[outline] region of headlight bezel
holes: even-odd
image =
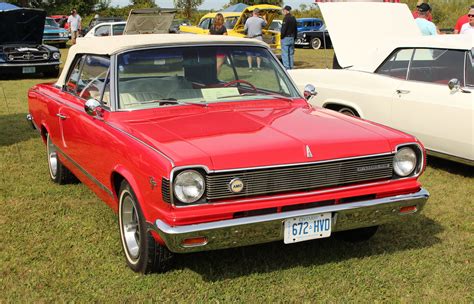
[[[205,173],[201,170],[197,168],[187,168],[173,173],[172,188],[172,200],[175,205],[187,206],[202,203],[205,201],[206,185]],[[181,187],[183,187],[177,184],[181,182],[183,178],[189,178],[189,175],[195,175],[196,179],[201,181],[201,189],[198,189],[198,194],[196,198],[190,199],[185,199],[184,194]]]
[[[398,179],[416,177],[420,175],[423,169],[425,160],[425,156],[422,148],[419,144],[415,143],[408,143],[406,144],[402,144],[397,146],[393,157],[393,170],[394,178]],[[415,158],[415,162],[413,167],[411,171],[406,174],[402,174],[397,168],[396,164],[397,156],[401,153],[405,153],[408,151],[412,151]]]
[[[59,60],[61,58],[61,54],[58,52],[54,52],[52,56],[53,59],[55,60]]]

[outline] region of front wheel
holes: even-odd
[[[168,268],[170,264],[172,256],[171,252],[166,248],[156,243],[154,238],[147,229],[147,225],[136,197],[128,182],[123,180],[119,192],[119,226],[122,246],[125,254],[127,264],[133,271],[145,274],[153,272],[165,272]]]
[[[322,42],[321,44],[321,39],[316,37],[316,38],[311,39],[311,40],[310,44],[312,48],[316,50],[321,48]]]

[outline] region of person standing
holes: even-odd
[[[228,35],[227,30],[224,24],[224,18],[222,14],[221,13],[217,13],[214,19],[213,24],[210,28],[209,33],[211,35]],[[220,53],[218,52],[216,56],[216,60],[217,74],[219,74],[222,66],[224,64],[225,60],[225,55],[224,53]]]
[[[281,29],[281,49],[283,66],[287,69],[293,69],[294,65],[294,55],[295,49],[294,45],[297,34],[297,24],[296,19],[291,13],[291,7],[287,5],[283,8],[282,12],[284,16]]]
[[[81,17],[77,13],[76,9],[71,10],[71,14],[68,18],[67,22],[69,26],[69,29],[68,29],[71,34],[71,41],[73,45],[76,44],[76,40],[78,37],[78,35],[81,30]]]
[[[469,22],[462,25],[460,32],[460,34],[464,34],[471,35],[472,38],[474,38],[474,8],[471,8],[468,14]]]
[[[458,34],[461,32],[461,28],[464,24],[469,23],[470,20],[469,19],[468,14],[467,14],[458,18],[458,19],[455,25],[454,30],[454,34]],[[474,5],[471,5],[470,8],[471,10],[474,9]]]
[[[437,29],[434,23],[430,21],[427,20],[428,13],[431,9],[431,8],[427,3],[423,3],[418,6],[417,5],[418,14],[418,18],[415,19],[415,21],[420,30],[422,34],[426,36],[431,35],[437,35]]]
[[[256,7],[253,12],[251,17],[247,19],[244,26],[244,30],[247,34],[247,38],[251,38],[263,41],[263,37],[262,36],[263,32],[263,28],[268,24],[260,15],[260,10]],[[250,72],[252,69],[253,57],[250,55],[248,55],[247,58]],[[258,55],[256,58],[257,65],[257,69],[260,69],[261,65],[261,59]]]

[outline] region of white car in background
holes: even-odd
[[[454,35],[422,36],[418,29],[406,4],[386,3],[319,3],[324,18],[328,26],[336,55],[341,69],[336,70],[320,69],[307,69],[293,70],[289,73],[301,91],[307,83],[317,87],[318,95],[310,100],[312,104],[384,124],[416,136],[421,140],[430,154],[474,166],[473,132],[474,128],[474,41],[467,35]],[[349,25],[355,19],[359,21],[357,27]]]
[[[125,20],[120,22],[111,22],[101,23],[96,25],[90,30],[87,33],[84,37],[105,36],[111,36],[122,35],[124,31],[126,24]]]

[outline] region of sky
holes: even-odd
[[[224,5],[230,1],[222,0],[204,0],[202,5],[198,8],[207,10],[211,9],[218,10]],[[283,5],[289,5],[294,8],[298,8],[300,4],[305,4],[309,6],[316,1],[312,0],[285,0]],[[174,7],[173,0],[155,0],[155,3],[159,6],[163,8],[167,8]],[[124,6],[129,5],[131,1],[127,0],[112,0],[112,6]]]

